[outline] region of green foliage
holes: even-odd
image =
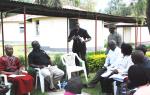
[[[104,51],[99,51],[101,52],[93,53],[88,53],[87,57],[87,61],[89,68],[90,73],[91,72],[95,72],[104,65],[105,60],[106,56],[104,53]]]
[[[58,68],[59,68],[64,71],[65,71],[65,67],[62,62],[61,59],[61,54],[58,54],[54,55],[53,65],[54,64],[58,66]]]
[[[61,59],[62,54],[56,54],[55,56],[54,54],[53,64],[57,65],[58,68],[64,71],[65,74],[66,74],[66,70],[65,67],[62,62]],[[67,76],[66,78],[66,75],[65,75],[64,75],[62,79],[63,80],[61,81],[66,80]]]
[[[81,91],[88,93],[90,95],[103,95],[101,91],[101,88],[100,83],[97,83],[97,84],[95,88],[83,88],[83,90]],[[87,79],[90,81],[92,80],[95,75],[95,73],[90,73],[89,76],[91,76]],[[85,77],[83,76],[81,76],[81,79],[83,83],[87,82],[85,81]]]
[[[96,2],[92,0],[84,0],[85,1],[81,3],[79,7],[87,11],[89,11],[94,12],[95,10],[95,8]],[[82,1],[82,0],[81,0],[81,1]]]
[[[61,2],[59,1],[61,0],[35,0],[34,3],[42,5],[49,7],[54,7],[61,8],[62,6]]]
[[[37,90],[33,90],[31,93],[31,95],[48,95],[48,93],[44,92],[43,94],[38,88]]]
[[[49,3],[49,7],[53,7],[60,8],[62,7],[62,2],[61,4],[60,0],[49,0],[48,3]]]
[[[138,2],[132,3],[131,7],[132,6],[133,6],[132,9],[132,13],[135,13],[132,15],[137,16],[144,16],[146,12],[145,13],[146,9],[146,1],[144,0],[138,0]]]
[[[146,48],[150,50],[150,45],[146,45]]]
[[[78,7],[87,11],[95,11],[95,7],[96,3],[94,0],[61,0],[61,1],[63,5],[67,5],[71,6]]]
[[[110,0],[110,2],[108,4],[109,7],[105,9],[105,13],[113,15],[122,16],[132,16],[136,17],[136,20],[139,21],[139,20],[142,21],[143,24],[145,20],[146,3],[147,4],[146,0],[138,0],[134,1],[136,0],[132,1],[129,5],[127,5],[122,1],[124,0]]]
[[[24,65],[25,67],[25,60],[24,56],[19,55],[21,56],[19,56],[20,63]]]
[[[110,0],[110,2],[108,4],[109,7],[105,9],[105,13],[113,15],[122,16],[127,16],[131,14],[131,10],[129,6],[128,8],[125,3],[124,4],[123,0]]]

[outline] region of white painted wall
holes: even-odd
[[[32,22],[27,22],[27,41],[29,41],[30,42],[34,40],[38,40],[42,46],[48,46],[52,48],[66,48],[67,46],[67,18],[53,17],[41,17],[37,18],[34,18]],[[24,41],[24,34],[19,32],[21,31],[19,29],[19,23],[21,23],[16,21],[12,22],[9,21],[5,22],[4,23],[4,35],[5,41]],[[89,34],[92,38],[93,39],[89,42],[87,42],[87,47],[89,48],[93,48],[94,51],[95,47],[95,20],[81,19],[79,19],[79,23],[81,28],[86,29]],[[104,28],[104,25],[103,21],[97,21],[97,49],[100,50],[103,48],[105,43],[107,42],[107,38],[109,34],[109,32],[108,28]],[[124,38],[124,42],[130,42],[134,43],[135,41],[135,28],[129,28],[129,27],[124,29],[124,33],[125,37]],[[142,27],[141,30],[141,41],[143,42],[150,41],[150,39],[148,29],[147,27]],[[40,35],[36,35],[36,25],[35,21],[38,20],[39,20],[39,27]],[[123,39],[123,28],[117,28],[117,32],[122,36]],[[69,43],[69,48],[72,48],[72,42]],[[140,40],[140,35],[138,38],[138,43]],[[0,35],[0,39],[2,39],[2,38]],[[1,31],[0,34],[1,35]],[[140,28],[139,29],[140,31]]]
[[[41,44],[41,45],[46,46],[48,46],[52,48],[63,48],[67,47],[67,38],[66,40],[67,34],[67,19],[65,18],[61,18],[49,17],[49,18],[41,20],[40,21],[39,23],[40,27],[39,26],[40,30],[40,34],[38,38],[34,40],[38,40]]]

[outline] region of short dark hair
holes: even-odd
[[[31,44],[33,49],[37,48],[36,49],[38,48],[36,47],[40,48],[40,46],[39,42],[35,40],[34,42],[33,40]]]
[[[137,50],[133,51],[131,55],[132,61],[134,64],[143,64],[144,62],[145,57],[143,52],[140,50]]]
[[[147,84],[148,82],[148,78],[145,71],[143,67],[139,65],[133,65],[129,68],[128,73],[128,78],[133,86],[136,87]]]
[[[82,88],[83,88],[83,84],[80,78],[81,77],[73,77],[69,79],[67,85],[65,86],[65,90],[71,92],[75,94],[81,94]],[[78,89],[77,90],[77,88],[78,88]]]
[[[122,43],[121,47],[121,51],[123,54],[124,55],[131,55],[133,49],[131,45],[126,43]]]
[[[147,50],[146,46],[141,44],[142,45],[138,45],[135,49],[136,50],[141,50],[144,54],[145,55],[147,51]]]

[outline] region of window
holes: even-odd
[[[39,32],[39,20],[38,20],[35,22],[36,26],[36,35],[37,35],[41,34]]]
[[[24,33],[24,23],[19,23],[19,27],[20,33]]]

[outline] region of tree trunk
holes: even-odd
[[[150,34],[150,0],[147,0],[147,3],[146,14],[147,19],[146,19],[149,31]]]

